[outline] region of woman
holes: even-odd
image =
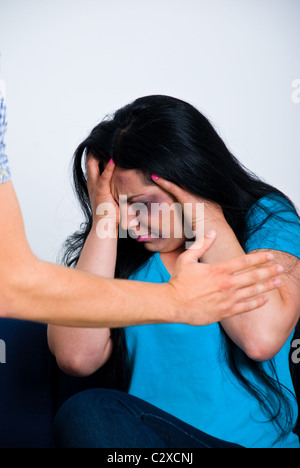
[[[22,217],[12,183],[9,165],[5,150],[6,112],[0,84],[0,230],[1,234],[0,251],[0,317],[22,320],[0,320],[0,338],[7,362],[0,366],[1,387],[0,392],[0,447],[52,447],[52,424],[55,409],[67,395],[73,394],[81,388],[90,388],[93,382],[105,381],[105,385],[111,385],[104,369],[93,375],[91,380],[66,379],[64,375],[57,375],[47,344],[47,325],[43,326],[39,322],[78,326],[105,327],[123,326],[136,323],[159,323],[178,321],[202,324],[258,307],[265,303],[264,292],[276,288],[272,278],[276,279],[279,275],[277,268],[271,265],[266,254],[243,256],[233,262],[226,262],[223,273],[214,272],[214,268],[197,264],[198,257],[212,245],[214,238],[206,237],[203,245],[196,243],[197,249],[183,254],[177,266],[176,276],[168,284],[160,285],[105,279],[41,262],[32,254],[26,239]],[[224,308],[224,301],[228,301],[228,292],[222,292],[221,283],[239,271],[241,275],[236,280],[236,295],[231,294],[230,308]],[[262,278],[263,282],[259,297],[253,297],[250,285],[258,284]],[[249,272],[249,264],[256,265],[258,272]],[[202,287],[203,279],[208,277],[210,281]],[[240,300],[241,291],[244,299]]]
[[[86,218],[86,225],[68,240],[65,261],[67,265],[109,278],[116,277],[148,282],[167,283],[174,272],[177,258],[185,249],[187,235],[184,229],[179,237],[178,232],[188,218],[190,231],[196,234],[204,223],[205,235],[213,229],[217,234],[217,239],[211,249],[201,255],[201,264],[208,265],[228,261],[246,252],[265,249],[280,263],[285,265],[284,281],[279,289],[269,293],[269,301],[259,310],[233,317],[202,327],[187,327],[179,324],[141,327],[129,327],[124,330],[79,330],[50,327],[48,331],[50,347],[64,371],[77,375],[89,375],[108,361],[115,377],[115,388],[130,392],[99,390],[82,394],[70,400],[58,415],[56,427],[58,446],[134,447],[183,447],[228,446],[227,442],[249,447],[299,447],[299,440],[292,432],[298,412],[289,370],[288,356],[292,334],[299,318],[300,304],[300,222],[292,202],[277,189],[261,181],[243,167],[230,153],[207,119],[191,105],[171,97],[150,96],[136,100],[99,124],[79,147],[75,155],[74,166],[75,187]],[[185,218],[172,209],[167,223],[155,208],[162,205],[172,207],[182,207]],[[87,154],[87,181],[81,165]],[[121,215],[121,238],[117,238],[119,211]],[[109,236],[103,235],[105,222]],[[204,212],[196,209],[204,203]],[[232,287],[230,280],[222,286]]]
[[[21,211],[12,183],[8,160],[5,153],[6,111],[5,101],[0,88],[0,231],[1,235],[0,252],[0,318],[10,318],[77,327],[117,327],[136,324],[181,322],[200,325],[218,320],[222,317],[229,316],[260,307],[268,300],[263,293],[277,288],[276,281],[281,272],[271,265],[269,256],[265,254],[243,256],[233,262],[225,262],[223,271],[216,272],[214,268],[205,267],[197,263],[199,256],[212,246],[215,237],[206,237],[204,241],[196,244],[194,251],[185,252],[176,266],[176,274],[168,284],[160,285],[105,279],[44,262],[34,256],[27,242]],[[222,292],[221,284],[226,279],[232,279],[235,283],[236,294],[230,294],[230,308],[226,290],[216,298],[216,292]],[[200,288],[203,278],[211,278],[209,286],[214,286],[210,293],[206,286]],[[262,281],[264,281],[257,295],[253,296],[253,292],[250,287]],[[249,265],[257,266],[258,272],[249,272]],[[242,273],[239,278],[232,278],[238,272]],[[199,310],[199,303],[205,305]],[[122,304],[122,313],[120,316],[120,304]],[[163,301],[165,308],[160,308]]]

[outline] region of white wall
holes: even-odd
[[[62,241],[77,227],[80,218],[70,186],[69,164],[75,148],[94,126],[108,113],[141,96],[156,93],[172,95],[191,102],[208,116],[232,150],[243,163],[269,182],[284,190],[300,208],[300,141],[299,137],[300,105],[292,102],[292,82],[300,76],[299,52],[300,48],[300,0],[0,0],[0,51],[2,55],[2,74],[7,83],[9,129],[7,142],[14,178],[14,182],[21,204],[29,240],[34,252],[44,259],[54,261]]]

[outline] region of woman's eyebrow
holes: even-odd
[[[141,194],[136,194],[131,196],[127,198],[127,201],[130,202],[135,198],[141,196],[145,195],[143,194],[145,193]]]

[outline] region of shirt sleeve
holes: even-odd
[[[0,94],[0,183],[8,182],[11,178],[11,174],[8,159],[5,152],[6,147],[4,137],[7,129],[6,112],[6,106],[4,100]]]
[[[289,202],[279,194],[273,193],[260,199],[249,211],[246,218],[247,232],[247,238],[245,246],[246,253],[258,249],[268,249],[282,251],[300,258],[300,222],[298,214]]]

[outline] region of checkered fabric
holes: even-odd
[[[6,131],[7,127],[6,116],[6,107],[5,102],[3,97],[0,92],[0,183],[8,182],[11,178],[11,174],[9,166],[8,159],[5,153],[5,145],[4,138]]]

